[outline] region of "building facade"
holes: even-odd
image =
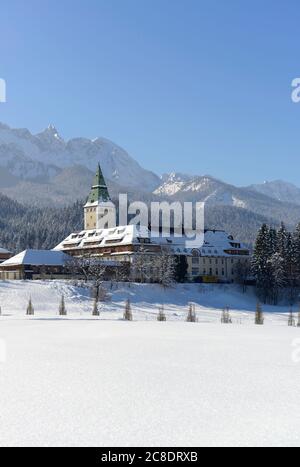
[[[136,257],[140,255],[155,256],[167,251],[174,256],[185,256],[187,264],[187,280],[202,282],[234,282],[239,279],[241,267],[245,271],[250,263],[250,252],[247,248],[224,231],[212,230],[205,230],[203,246],[191,249],[186,247],[187,243],[185,237],[179,237],[172,235],[167,238],[162,236],[158,233],[154,235],[148,228],[134,225],[118,226],[111,228],[103,228],[105,216],[115,226],[116,214],[115,208],[112,204],[100,166],[98,166],[93,185],[84,209],[85,219],[84,231],[72,233],[54,249],[76,257],[93,256],[105,261],[113,260],[119,263],[133,264]],[[151,279],[155,280],[155,271]]]
[[[236,282],[250,275],[250,267],[251,261],[250,250],[240,243],[234,240],[232,236],[227,234],[225,231],[207,230],[205,233],[205,240],[203,246],[198,249],[193,249],[187,257],[188,263],[188,280],[193,281],[206,282],[210,283],[227,282],[227,283]]]
[[[58,251],[34,250],[26,250],[12,257],[0,264],[0,278],[3,280],[25,280],[48,279],[60,279],[69,278],[65,271],[65,265],[70,258],[62,252]]]

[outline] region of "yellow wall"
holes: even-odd
[[[96,228],[97,220],[97,218],[96,207],[85,207],[84,210],[84,221],[85,219],[84,226],[85,230],[92,230]]]

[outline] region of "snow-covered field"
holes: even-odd
[[[300,373],[300,328],[287,328],[286,307],[279,310],[266,307],[266,326],[253,326],[253,313],[256,301],[254,295],[243,296],[236,287],[185,285],[166,291],[155,285],[141,285],[123,286],[113,291],[111,303],[106,304],[100,320],[91,318],[92,302],[87,291],[61,282],[10,282],[0,284],[0,300],[3,314],[0,319],[0,419],[0,446],[80,446],[263,446],[300,446],[300,410],[298,402]],[[199,322],[192,324],[184,322],[189,301],[195,301]],[[131,297],[135,322],[122,322],[124,301]],[[232,310],[234,325],[220,325],[220,309],[228,305]],[[56,315],[61,292],[65,295],[68,315],[64,320]],[[168,318],[166,323],[156,323],[157,306],[164,303]],[[25,316],[26,303],[31,295],[37,314],[31,318]]]

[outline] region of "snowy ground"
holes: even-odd
[[[0,446],[80,446],[270,446],[300,446],[300,410],[298,402],[300,373],[300,329],[287,327],[286,309],[267,309],[266,326],[253,326],[254,296],[243,296],[236,287],[187,285],[166,292],[156,286],[125,286],[113,291],[112,302],[107,304],[100,320],[90,317],[92,304],[86,291],[60,282],[38,283],[11,282],[0,284],[0,298],[3,315],[0,322]],[[135,321],[131,323],[121,321],[124,301],[129,297],[132,301]],[[184,322],[189,301],[195,301],[199,323],[191,324]],[[220,309],[225,305],[231,306],[234,325],[220,325]],[[56,315],[61,292],[65,294],[69,314],[65,320]],[[169,319],[167,323],[155,322],[156,307],[163,302]],[[32,318],[25,317],[26,302],[31,294],[37,315]],[[2,351],[6,345],[6,358]]]

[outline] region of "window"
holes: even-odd
[[[199,275],[199,268],[192,268],[192,276],[196,276]]]
[[[192,264],[199,264],[199,258],[197,257],[193,257],[192,260]]]

